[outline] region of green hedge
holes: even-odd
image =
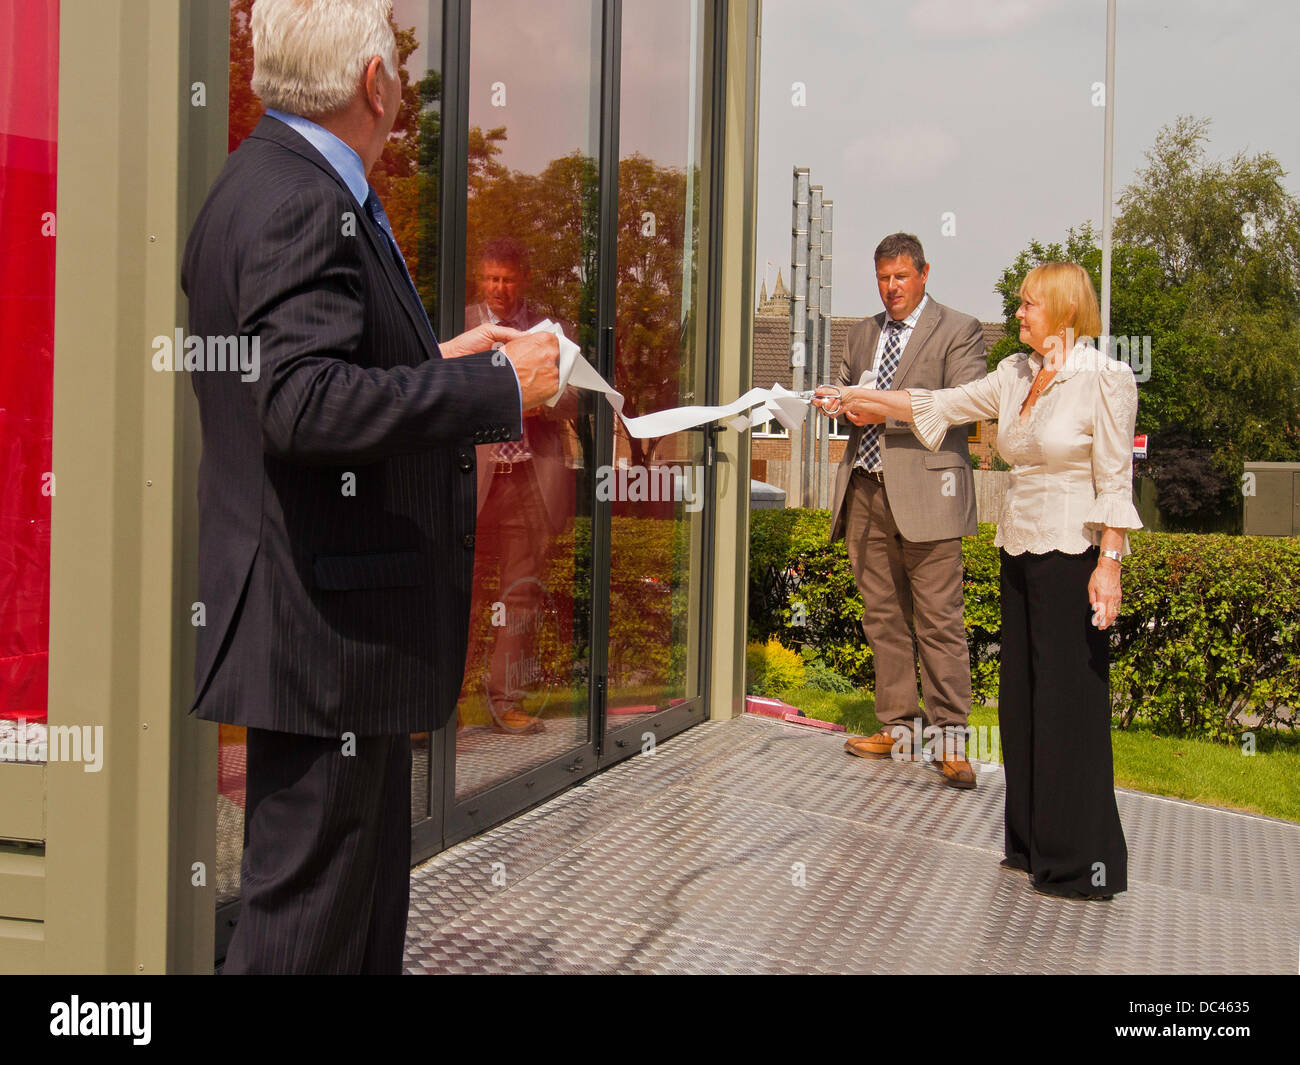
[[[1111,701],[1121,727],[1144,720],[1165,733],[1226,738],[1238,735],[1251,714],[1263,728],[1286,723],[1285,708],[1300,709],[1300,542],[1290,539],[1138,533],[1132,537],[1134,555],[1125,561],[1123,605],[1112,636]],[[860,630],[862,604],[853,581],[843,541],[828,545],[829,513],[793,509],[758,511],[751,514],[749,640],[776,638],[791,648],[811,649],[826,665],[865,688],[875,684],[870,651]],[[977,703],[996,699],[1000,634],[999,557],[993,545],[995,526],[986,524],[963,542],[965,626],[971,657],[973,696]]]
[[[746,694],[777,696],[790,689],[802,686],[805,680],[806,668],[801,654],[784,646],[774,638],[770,638],[766,643],[753,642],[747,646],[746,661]]]
[[[659,518],[613,516],[611,530],[610,623],[607,634],[610,689],[662,685],[675,695],[685,682],[688,621],[690,523]],[[576,682],[586,683],[585,665],[591,650],[587,639],[590,614],[590,518],[577,517],[564,532],[551,541],[545,582],[550,590],[561,619],[571,619]]]
[[[1134,554],[1125,560],[1124,599],[1112,644],[1111,698],[1122,726],[1144,719],[1166,733],[1232,739],[1248,724],[1263,727],[1294,724],[1290,711],[1300,712],[1300,539],[1140,532],[1132,537]],[[1243,722],[1243,715],[1259,718],[1258,722]]]
[[[861,631],[862,605],[851,572],[843,540],[828,545],[829,512],[789,508],[751,513],[749,612],[749,639],[763,641],[773,636],[791,647],[811,647],[828,667],[862,687],[874,687],[873,657]],[[998,555],[992,544],[995,526],[983,525],[978,536],[963,541],[966,634],[971,653],[973,699],[982,703],[997,698],[997,661],[992,657],[1000,629],[998,594]]]

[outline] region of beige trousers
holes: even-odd
[[[892,517],[885,487],[858,471],[851,476],[846,495],[846,545],[855,580],[864,605],[862,628],[874,654],[876,678],[876,717],[885,729],[897,724],[912,726],[914,718],[921,717],[924,724],[945,728],[966,726],[970,708],[971,686],[969,655],[963,620],[961,538],[924,542],[903,540]],[[916,682],[916,661],[919,656],[925,712],[920,710]]]

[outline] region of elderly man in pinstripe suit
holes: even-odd
[[[254,89],[270,109],[217,177],[187,243],[182,271],[191,335],[258,338],[261,365],[254,381],[218,371],[192,375],[201,415],[199,586],[208,621],[199,631],[194,708],[199,717],[248,727],[248,771],[240,920],[227,957],[226,972],[400,972],[408,905],[411,733],[440,727],[454,708],[465,659],[476,509],[475,444],[520,438],[522,410],[540,404],[558,388],[556,339],[485,324],[439,347],[367,174],[380,155],[401,100],[388,0],[259,0],[253,10]]]

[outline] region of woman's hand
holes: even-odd
[[[843,413],[854,424],[859,426],[869,423],[880,423],[884,421],[884,413],[878,413],[875,408],[880,404],[871,397],[879,397],[882,393],[858,387],[843,387],[822,385],[817,388],[811,402],[833,418]]]
[[[1101,557],[1093,571],[1088,585],[1089,599],[1094,611],[1092,623],[1098,628],[1104,630],[1116,622],[1121,602],[1121,564],[1109,558]]]
[[[441,342],[439,346],[444,358],[457,358],[465,355],[492,350],[524,335],[520,330],[485,322],[449,340]]]
[[[1099,556],[1097,565],[1089,581],[1089,599],[1094,611],[1093,624],[1100,629],[1106,629],[1117,621],[1121,600],[1121,567],[1119,562],[1112,558]],[[1124,529],[1106,527],[1102,532],[1099,545],[1100,550],[1123,553],[1126,534]]]
[[[868,424],[877,424],[885,422],[885,415],[873,400],[863,395],[868,390],[862,389],[853,389],[854,395],[845,397],[842,401],[843,412],[849,421],[856,426],[862,426]]]
[[[882,423],[889,417],[910,422],[912,418],[911,397],[906,390],[890,391],[858,386],[844,388],[840,397],[841,411],[856,426]]]

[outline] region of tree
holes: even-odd
[[[261,101],[252,91],[253,57],[251,31],[251,12],[253,0],[231,0],[229,15],[229,35],[230,41],[228,87],[229,94],[228,113],[228,152],[232,152],[253,129],[263,112]]]
[[[1179,293],[1184,307],[1178,329],[1181,341],[1169,378],[1177,394],[1165,396],[1164,422],[1202,436],[1214,454],[1216,469],[1236,481],[1246,460],[1290,460],[1300,458],[1300,239],[1300,200],[1284,187],[1285,172],[1270,153],[1238,153],[1225,162],[1206,159],[1210,121],[1184,115],[1158,133],[1146,165],[1120,196],[1115,241],[1154,253],[1166,288]],[[1118,290],[1122,276],[1112,274]]]
[[[1138,431],[1152,434],[1152,456],[1145,467],[1157,482],[1160,506],[1167,516],[1199,527],[1239,505],[1235,492],[1244,461],[1300,459],[1300,201],[1282,185],[1285,174],[1268,152],[1250,158],[1241,152],[1225,163],[1206,159],[1209,122],[1185,117],[1161,130],[1143,168],[1120,196],[1112,258],[1111,335],[1151,341],[1149,367],[1128,355],[1139,377]],[[1018,342],[1018,288],[1031,267],[1050,259],[1076,261],[1086,268],[1100,292],[1101,255],[1096,231],[1086,222],[1055,244],[1032,240],[1001,275],[994,289],[1002,298],[1008,333],[989,353],[990,368],[1014,351],[1028,350]]]
[[[1004,317],[1004,335],[987,353],[987,366],[990,371],[1007,356],[1017,352],[1028,353],[1031,349],[1019,341],[1019,323],[1016,314],[1020,302],[1019,289],[1026,275],[1035,267],[1049,261],[1065,261],[1076,262],[1087,267],[1095,285],[1099,282],[1088,262],[1095,255],[1099,256],[1096,235],[1090,222],[1085,222],[1077,231],[1070,227],[1064,244],[1057,242],[1045,244],[1033,238],[1027,247],[1019,253],[1011,265],[1003,270],[993,290],[1002,298]]]
[[[614,331],[615,385],[626,396],[629,417],[676,405],[694,388],[693,303],[699,211],[699,173],[660,165],[637,152],[619,161],[618,250]],[[512,236],[528,247],[532,276],[528,298],[541,313],[561,323],[588,356],[595,359],[598,268],[599,178],[596,160],[578,151],[552,160],[536,175],[507,169],[495,160],[506,130],[470,130],[471,157],[466,261],[477,262],[478,249],[497,236]],[[627,442],[635,465],[649,464],[660,441],[631,439]]]
[[[1280,301],[1294,313],[1300,309],[1300,202],[1284,187],[1285,172],[1270,152],[1249,156],[1241,151],[1225,162],[1205,158],[1211,121],[1182,115],[1171,125],[1161,129],[1134,181],[1119,195],[1115,242],[1151,248],[1156,252],[1166,279],[1176,287],[1199,279],[1211,298],[1246,300],[1258,305]]]
[[[1138,432],[1155,432],[1167,425],[1188,425],[1193,418],[1180,369],[1190,364],[1182,325],[1188,305],[1184,291],[1166,284],[1154,250],[1118,245],[1112,248],[1111,336],[1125,339],[1123,347],[1118,339],[1111,346],[1112,353],[1127,354],[1139,379],[1141,394],[1137,428]],[[1017,313],[1020,286],[1030,269],[1047,261],[1075,261],[1087,270],[1095,288],[1100,292],[1102,256],[1099,237],[1089,221],[1069,230],[1064,243],[1032,240],[1002,274],[994,289],[1003,299],[1005,334],[988,353],[989,370],[1013,352],[1027,352],[1031,349],[1019,341]],[[1150,337],[1151,359],[1147,366],[1144,337]]]
[[[430,68],[417,84],[420,111],[418,119],[415,195],[416,206],[415,267],[412,272],[420,298],[427,308],[431,321],[437,323],[438,293],[439,203],[441,163],[441,97],[442,79],[439,71]]]
[[[615,326],[616,385],[628,398],[628,415],[639,415],[676,405],[696,387],[692,378],[696,365],[692,343],[695,314],[693,284],[698,243],[699,171],[689,176],[680,168],[662,167],[638,152],[619,161],[617,306]],[[635,464],[650,462],[660,440],[628,440]],[[693,230],[686,231],[688,216]],[[686,212],[690,199],[694,209]]]
[[[1195,434],[1175,429],[1168,429],[1151,436],[1150,457],[1144,465],[1144,472],[1156,483],[1158,504],[1163,517],[1186,531],[1215,531],[1214,517],[1224,508],[1224,498],[1233,494],[1236,483],[1215,467],[1212,452],[1205,447],[1203,439]]]

